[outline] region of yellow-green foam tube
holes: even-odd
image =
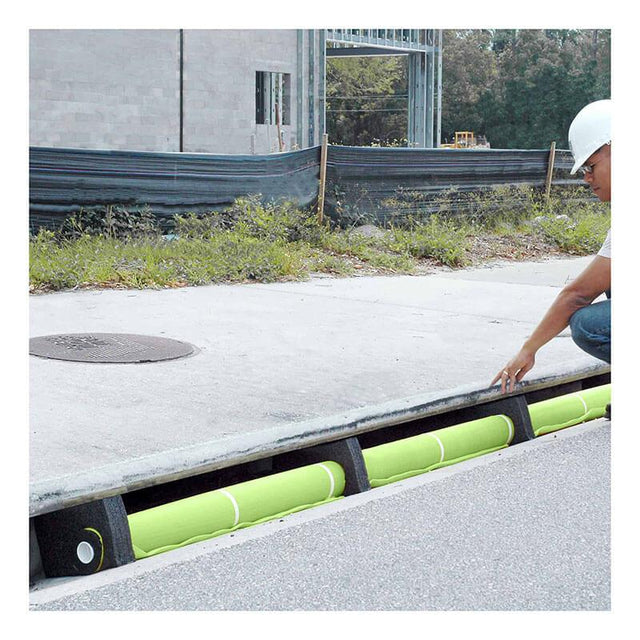
[[[607,384],[553,398],[529,405],[529,412],[534,434],[538,436],[576,425],[583,422],[601,417],[605,414],[606,405],[611,402],[611,384]]]
[[[327,461],[253,480],[180,500],[129,515],[128,519],[135,559],[140,559],[220,535],[338,499],[344,491],[345,477],[342,467],[335,462]]]
[[[514,434],[514,426],[510,418],[504,415],[497,415],[460,424],[363,450],[363,455],[371,487],[378,487],[474,457],[495,451],[505,447],[512,441]]]

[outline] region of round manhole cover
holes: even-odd
[[[53,359],[84,362],[109,363],[136,363],[161,361],[185,357],[195,353],[196,349],[193,345],[173,339],[142,335],[105,333],[78,333],[43,336],[30,339],[30,355]]]

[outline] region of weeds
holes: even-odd
[[[598,252],[611,224],[610,217],[594,211],[587,211],[580,215],[543,217],[537,223],[545,237],[553,242],[562,250],[571,254],[584,255]]]
[[[432,258],[450,267],[463,266],[469,262],[466,254],[470,245],[468,238],[470,234],[470,228],[466,225],[461,226],[451,221],[441,218],[437,215],[432,215],[426,223],[414,224],[411,229],[398,228],[394,230],[393,248],[398,251],[405,251],[417,259]]]
[[[215,237],[220,231],[232,229],[242,236],[269,241],[295,242],[300,241],[315,243],[320,240],[323,230],[318,226],[316,215],[297,207],[293,203],[285,201],[277,203],[270,202],[262,203],[259,194],[237,199],[232,206],[223,212],[213,212],[201,215],[190,213],[184,216],[175,216],[175,233],[181,237],[206,239]]]
[[[159,224],[148,206],[137,209],[133,209],[123,205],[107,205],[85,208],[65,219],[58,232],[58,237],[66,239],[76,239],[84,235],[102,235],[115,238],[147,237],[160,234]]]
[[[228,282],[270,282],[285,279],[301,279],[318,272],[340,275],[358,273],[414,273],[425,264],[461,267],[478,261],[478,239],[483,238],[483,260],[499,257],[523,258],[522,246],[554,246],[566,253],[582,255],[596,253],[610,225],[610,207],[584,197],[584,190],[554,192],[547,203],[532,190],[520,187],[516,189],[499,188],[481,193],[446,192],[434,199],[412,191],[384,202],[388,223],[366,235],[354,226],[363,219],[356,216],[350,228],[342,229],[318,225],[316,215],[289,202],[262,203],[258,195],[239,199],[226,211],[203,214],[188,213],[175,217],[171,236],[163,236],[147,208],[133,213],[118,205],[83,211],[70,219],[56,232],[41,229],[30,241],[30,291],[48,291],[87,287],[158,288]]]
[[[297,251],[285,243],[248,238],[234,231],[225,231],[209,239],[193,239],[181,238],[173,242],[146,240],[122,241],[102,236],[83,236],[74,241],[55,242],[41,231],[32,242],[30,260],[30,281],[32,288],[52,290],[93,286],[134,287],[171,287],[222,282],[259,280],[267,283],[283,277],[299,277],[305,273],[304,264],[306,253]]]

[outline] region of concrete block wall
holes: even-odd
[[[171,151],[179,151],[179,103],[178,30],[30,30],[30,144],[40,146]]]
[[[255,109],[256,71],[271,71],[291,74],[294,93],[296,80],[297,39],[296,30],[184,30],[184,151],[225,153],[258,154],[271,153],[279,151],[276,125],[256,124]],[[281,126],[287,150],[291,149],[290,136],[295,130],[295,113],[292,113],[292,125]],[[292,111],[296,111],[294,99]]]
[[[173,151],[180,151],[180,30],[31,30],[30,35],[30,144],[36,146]],[[286,151],[319,143],[322,105],[319,100],[322,79],[319,72],[319,36],[305,31],[300,55],[297,30],[266,30],[183,30],[183,151],[228,154],[272,153],[279,151],[277,125],[257,125],[255,117],[255,71],[272,71],[291,74],[290,125],[281,125]],[[308,52],[310,36],[314,39],[316,65],[313,90],[315,134],[313,141],[308,138],[309,119]],[[302,120],[298,127],[298,100],[302,105]]]

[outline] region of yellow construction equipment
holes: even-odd
[[[454,143],[441,144],[440,147],[443,148],[470,149],[468,148],[490,148],[490,145],[487,141],[485,136],[478,136],[476,137],[473,131],[455,131]]]

